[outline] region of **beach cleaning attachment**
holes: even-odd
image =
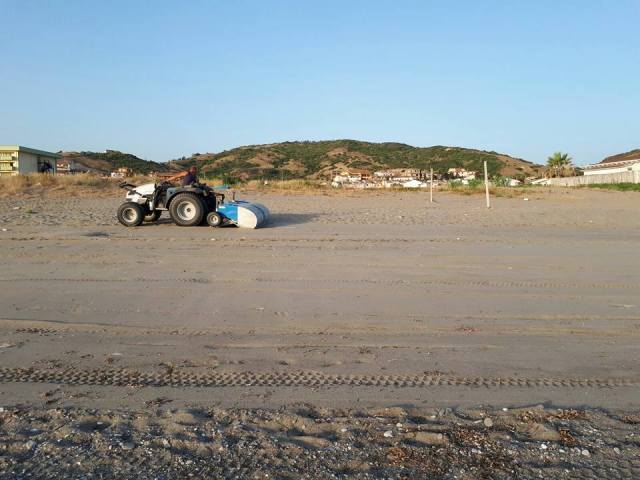
[[[223,200],[217,207],[217,213],[223,217],[227,222],[232,223],[242,228],[258,228],[267,223],[270,217],[270,212],[264,205],[246,201],[236,200],[234,193],[232,201],[227,201]],[[208,221],[211,226],[216,226],[218,225],[212,224]]]

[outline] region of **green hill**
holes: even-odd
[[[499,153],[455,147],[437,146],[422,148],[399,143],[374,143],[351,140],[334,140],[330,141],[316,141],[288,142],[240,147],[218,153],[195,154],[190,157],[176,160],[175,164],[184,167],[194,165],[198,166],[203,174],[218,177],[236,178],[243,180],[259,178],[329,178],[334,170],[346,167],[365,169],[373,171],[388,168],[416,168],[427,169],[432,167],[436,173],[445,173],[449,168],[456,167],[480,171],[484,160],[488,161],[489,175],[501,174],[507,176],[523,175],[528,176],[536,175],[541,167],[530,162]]]
[[[134,155],[114,150],[107,150],[103,153],[83,151],[84,152],[59,152],[62,156],[61,163],[72,162],[79,170],[87,170],[102,173],[109,173],[122,167],[128,168],[137,174],[147,174],[153,172],[165,172],[172,171],[168,164],[155,162],[141,159]]]

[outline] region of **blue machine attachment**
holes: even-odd
[[[238,200],[224,202],[218,206],[217,211],[219,213],[230,222],[235,224],[239,227],[246,228],[258,228],[266,224],[270,216],[269,210],[264,206],[260,204]]]

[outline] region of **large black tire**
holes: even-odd
[[[197,226],[202,222],[206,211],[204,204],[198,196],[192,193],[185,192],[177,194],[171,201],[169,209],[170,216],[177,225],[184,226]]]
[[[144,222],[153,223],[151,222],[156,222],[161,216],[162,212],[158,210],[154,210],[154,211],[144,216]]]
[[[144,216],[144,211],[141,205],[137,203],[133,202],[125,202],[118,207],[117,215],[118,221],[123,225],[128,227],[132,227],[139,226],[143,222]]]
[[[212,211],[207,214],[206,219],[208,225],[212,227],[218,227],[222,225],[223,221],[223,217],[217,212]]]

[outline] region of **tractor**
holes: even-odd
[[[168,211],[170,217],[174,223],[180,226],[195,226],[205,223],[213,227],[219,227],[225,225],[235,225],[248,228],[256,228],[265,224],[270,216],[268,209],[262,205],[245,201],[238,200],[226,201],[224,194],[216,191],[227,187],[219,187],[215,189],[205,184],[197,183],[187,186],[177,187],[167,182],[157,183],[149,183],[138,186],[123,181],[119,186],[127,191],[124,202],[118,207],[117,216],[120,223],[128,227],[138,226],[145,222],[156,222],[164,211]]]

